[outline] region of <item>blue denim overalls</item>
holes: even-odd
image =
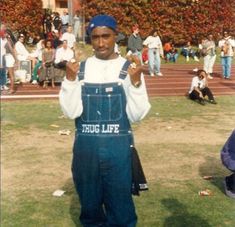
[[[76,128],[77,129],[73,151],[72,173],[75,186],[80,198],[81,210],[80,221],[86,227],[109,227],[113,226],[118,227],[132,227],[136,226],[137,218],[134,205],[131,194],[131,150],[130,146],[133,142],[132,134],[130,124],[126,112],[126,98],[124,90],[121,83],[110,83],[104,84],[84,83],[82,86],[82,91],[83,111],[82,115],[75,120]],[[120,79],[125,79],[127,73],[127,69],[130,63],[126,62],[123,66],[119,76]],[[79,80],[84,80],[85,62],[80,64]]]

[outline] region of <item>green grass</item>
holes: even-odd
[[[235,226],[235,201],[224,195],[222,181],[225,175],[229,173],[221,164],[219,153],[221,148],[234,127],[235,117],[235,96],[221,96],[217,98],[218,104],[202,106],[183,97],[159,97],[151,99],[152,108],[149,114],[142,122],[133,125],[136,145],[139,152],[148,182],[150,190],[146,192],[142,192],[140,197],[134,197],[138,219],[138,227],[175,226],[201,226]],[[71,120],[57,118],[62,115],[57,100],[47,100],[43,101],[21,101],[1,102],[2,131],[1,138],[2,143],[1,164],[2,187],[1,192],[1,227],[42,227],[46,226],[55,227],[80,227],[79,220],[80,205],[72,182],[70,169],[72,153],[73,135],[67,136],[58,135],[58,130],[66,128],[74,131],[74,124]],[[204,189],[210,189],[214,195],[207,197],[199,196],[197,192]],[[57,189],[62,189],[66,191],[63,197],[53,197],[52,193]],[[213,179],[207,182],[201,178],[206,175],[212,175]],[[59,128],[50,127],[51,124],[57,124]]]

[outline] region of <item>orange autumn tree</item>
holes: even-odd
[[[41,32],[42,28],[43,11],[42,6],[42,1],[40,0],[1,0],[0,3],[0,18],[1,22],[7,25],[7,27],[14,31],[16,31],[33,34],[38,34]]]
[[[150,32],[154,28],[158,29],[162,39],[165,40],[170,39],[174,40],[176,44],[181,45],[187,40],[191,40],[194,44],[198,44],[203,36],[207,35],[210,33],[217,37],[219,37],[218,33],[221,33],[225,28],[231,32],[235,31],[235,0],[154,0],[118,0],[114,1],[110,0],[82,0],[82,10],[85,15],[87,23],[91,17],[98,14],[106,13],[112,15],[117,19],[119,29],[118,30],[130,36],[132,24],[138,23],[141,29],[141,35],[144,39]]]

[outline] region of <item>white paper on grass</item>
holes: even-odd
[[[59,189],[53,192],[53,196],[58,196],[58,197],[62,196],[65,192],[65,191]]]

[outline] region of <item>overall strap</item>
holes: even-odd
[[[128,68],[131,63],[131,62],[127,60],[124,64],[120,72],[119,77],[119,78],[124,80],[126,78],[127,74],[127,70]]]
[[[86,61],[82,61],[80,64],[78,76],[78,79],[79,81],[84,79],[85,69],[85,67]]]

